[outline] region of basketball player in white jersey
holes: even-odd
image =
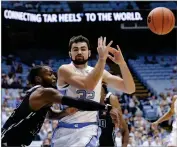
[[[87,61],[91,55],[90,47],[88,39],[82,36],[75,36],[70,39],[69,45],[69,49],[70,49],[69,53],[72,63],[61,66],[58,71],[58,89],[64,94],[70,96],[76,96],[82,99],[85,95],[89,99],[94,100],[92,101],[100,102],[102,81],[115,88],[129,94],[135,92],[135,85],[133,79],[124,59],[119,48],[119,50],[110,47],[112,40],[106,47],[106,38],[99,37],[98,41],[98,45],[97,49],[99,57],[97,64],[94,68],[87,65]],[[52,147],[66,146],[68,147],[72,146],[79,147],[85,147],[87,146],[92,147],[98,146],[99,134],[100,136],[99,128],[97,124],[97,118],[98,112],[96,111],[88,112],[90,111],[78,111],[72,115],[66,116],[59,120],[59,124],[57,128],[54,132],[52,139]],[[108,72],[104,70],[105,64],[106,64],[106,60],[108,56],[114,63],[119,64],[123,77],[123,79],[117,76],[113,76]],[[67,106],[61,106],[62,109],[66,109]],[[110,51],[113,55],[113,57],[109,55]]]
[[[173,129],[172,127],[172,131],[170,135],[170,140],[167,146],[170,147],[177,147],[177,95],[174,95],[172,101],[171,107],[169,111],[156,121],[157,122],[152,123],[152,128],[155,129],[157,128],[158,124],[163,122],[164,121],[169,120],[174,114],[175,119],[172,125]]]

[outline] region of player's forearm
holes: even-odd
[[[127,147],[129,139],[129,133],[128,126],[123,117],[122,111],[121,108],[119,101],[117,101],[117,105],[116,108],[118,109],[118,113],[120,113],[120,118],[122,126],[121,124],[120,126],[122,130],[122,147]]]
[[[43,101],[43,105],[45,102],[45,106],[47,104],[56,103],[66,105],[72,107],[74,107],[81,110],[88,111],[94,111],[103,110],[107,110],[107,108],[111,109],[111,106],[104,105],[99,103],[85,98],[86,99],[81,99],[68,96],[64,96],[62,95],[56,90],[52,88],[45,88],[42,92],[42,94],[40,96],[41,101]]]
[[[93,111],[104,110],[108,110],[108,111],[113,107],[106,105],[104,105],[94,101],[87,99],[78,99],[71,97],[67,96],[63,96],[61,104],[62,103],[64,105],[71,106],[69,107],[74,107],[81,110],[86,111]]]
[[[103,74],[104,68],[105,68],[106,60],[104,59],[99,59],[96,65],[92,71],[86,78],[86,83],[85,81],[86,87],[87,89],[93,91],[96,86]]]
[[[162,117],[157,120],[158,124],[170,119],[172,117],[173,113],[170,111],[172,110],[169,111],[162,116]]]
[[[123,79],[125,88],[127,93],[130,94],[134,93],[135,91],[136,90],[134,81],[129,69],[125,61],[124,63],[123,63],[119,65]]]
[[[122,136],[122,147],[127,147],[129,139],[129,133],[128,126],[125,121],[124,119],[123,123],[123,127]]]

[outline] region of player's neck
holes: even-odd
[[[73,63],[76,68],[83,69],[87,67],[88,66],[87,63],[80,65],[75,64]]]

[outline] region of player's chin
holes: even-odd
[[[52,87],[56,87],[56,81],[54,82],[52,82],[51,85]]]
[[[80,58],[75,60],[78,62],[83,62],[84,60],[84,58]]]

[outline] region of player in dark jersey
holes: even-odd
[[[22,102],[13,112],[2,128],[2,133],[1,137],[2,141],[2,146],[21,146],[30,145],[35,136],[40,130],[46,116],[46,115],[50,109],[51,105],[54,103],[62,104],[77,108],[83,110],[87,111],[106,110],[112,108],[105,105],[103,105],[93,101],[84,99],[80,99],[69,97],[63,96],[54,88],[56,84],[56,77],[55,77],[51,68],[47,66],[37,66],[33,68],[32,69],[29,74],[29,80],[34,87],[27,91],[23,101]]]
[[[117,108],[116,110],[118,111],[119,117],[118,122],[115,122],[115,120],[113,120],[110,114],[111,113],[103,112],[99,111],[99,125],[102,131],[100,138],[100,147],[104,147],[107,146],[112,147],[116,146],[115,141],[116,134],[114,133],[117,133],[116,130],[120,129],[123,138],[122,139],[122,147],[126,147],[128,143],[129,133],[128,127],[124,119],[123,118],[121,107],[119,102],[117,96],[112,95],[114,94],[108,93],[108,91],[106,85],[103,84],[102,88],[101,97],[101,103],[104,104],[110,104],[114,107],[112,108]]]

